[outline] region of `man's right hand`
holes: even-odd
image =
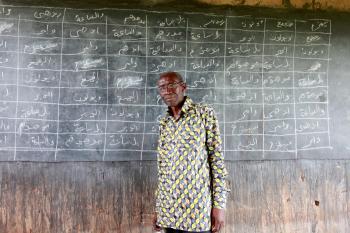
[[[157,213],[155,212],[153,216],[153,230],[157,231],[161,231],[163,229],[161,227],[157,225]]]

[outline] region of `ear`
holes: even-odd
[[[185,92],[187,89],[187,84],[186,83],[182,83],[183,91]]]

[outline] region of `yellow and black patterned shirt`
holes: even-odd
[[[181,111],[181,117],[177,120],[168,113],[160,120],[160,128],[158,148],[158,187],[156,193],[156,199],[157,225],[164,227],[188,231],[209,231],[211,227],[210,213],[212,208],[225,208],[227,192],[226,185],[226,178],[227,172],[225,168],[224,157],[222,151],[222,142],[220,136],[218,122],[213,109],[204,104],[195,104],[189,97],[185,97],[186,99]]]

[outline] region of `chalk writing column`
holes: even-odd
[[[135,11],[128,11],[118,10],[118,12],[114,11],[109,13],[108,20],[108,75],[109,79],[108,86],[108,101],[106,139],[106,152],[103,160],[139,160],[141,156],[141,152],[144,126],[145,98],[146,75],[145,71],[146,63],[146,17],[144,13]]]
[[[187,76],[188,92],[195,102],[209,104],[214,107],[218,118],[219,122],[223,122],[224,101],[224,84],[225,40],[225,34],[226,20],[224,16],[193,15],[189,15],[187,42]],[[219,127],[224,136],[224,128],[222,123]]]
[[[2,29],[0,31],[0,160],[11,160],[16,159],[16,137],[15,133],[16,127],[15,128],[16,119],[17,95],[18,73],[16,69],[18,65],[18,58],[17,52],[19,39],[18,34],[19,15],[13,8],[3,7],[0,10],[0,24]]]
[[[329,20],[320,20],[296,21],[296,28],[295,53],[295,82],[296,108],[296,124],[297,140],[298,158],[303,157],[310,158],[309,154],[315,154],[311,151],[318,151],[317,158],[320,158],[329,156],[329,150],[324,149],[331,149],[329,130],[328,95],[328,75],[329,53],[331,30],[331,24]]]
[[[78,10],[71,10],[67,9],[65,15],[63,28],[62,67],[62,72],[60,82],[59,131],[57,160],[102,160],[104,149],[104,140],[107,98],[106,49],[106,17],[104,11]]]
[[[159,78],[159,74],[166,71],[176,71],[180,73],[185,77],[186,73],[186,29],[187,19],[181,14],[161,13],[148,14],[148,39],[147,48],[148,54],[147,58],[148,64],[146,67],[147,75],[147,94],[146,103],[145,130],[143,148],[143,159],[156,159],[155,153],[156,153],[158,134],[158,122],[166,110],[165,106],[161,99],[157,89],[157,81]]]
[[[57,140],[58,112],[59,90],[59,84],[61,61],[60,55],[62,42],[62,22],[64,13],[62,9],[53,9],[47,8],[43,9],[27,8],[21,18],[19,26],[20,43],[19,54],[20,58],[19,63],[19,83],[18,87],[17,126],[17,137],[16,144],[18,149],[16,159],[37,160],[54,160]]]
[[[263,48],[265,20],[248,17],[228,17],[226,41],[225,84],[226,88],[225,105],[225,119],[227,119],[225,123],[226,141],[226,158],[231,159],[261,159],[263,152],[263,119],[262,114],[263,110],[262,91],[262,80],[263,72],[262,68],[263,58]]]
[[[293,61],[294,41],[295,27],[294,20],[274,19],[266,19],[263,55],[263,90],[264,122],[264,159],[284,158],[282,159],[294,158],[296,150],[295,137],[294,99],[293,80]]]

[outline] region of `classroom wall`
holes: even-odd
[[[156,163],[152,161],[133,162],[73,162],[51,163],[21,162],[0,162],[0,233],[151,233],[151,221],[154,199],[153,193],[156,185]],[[229,173],[230,192],[224,233],[306,233],[310,232],[325,233],[350,233],[350,195],[349,191],[350,173],[350,160],[286,160],[282,161],[230,161],[226,163]],[[226,0],[219,1],[209,0],[198,0],[197,2],[215,5],[227,4],[236,5],[263,6],[281,8],[306,8],[312,10],[320,9],[350,11],[350,2],[346,0]],[[45,3],[41,1],[16,1],[0,1],[0,4],[41,5]],[[144,1],[128,1],[134,4],[148,5],[165,4],[173,1],[142,0]],[[75,1],[51,1],[50,5],[57,6],[68,5]],[[109,2],[107,6],[127,5],[128,0],[127,1]],[[85,1],[85,6],[95,6],[97,1]]]
[[[151,219],[154,201],[153,193],[156,183],[156,166],[154,162],[145,162],[126,162],[110,163],[96,162],[74,163],[0,163],[0,232],[17,233],[64,233],[68,232],[85,233],[151,233]],[[227,166],[230,176],[230,183],[231,193],[228,201],[226,221],[226,226],[222,233],[307,233],[311,232],[324,233],[346,233],[350,231],[349,214],[350,199],[349,195],[350,165],[349,161],[332,161],[328,160],[314,161],[301,160],[295,161],[254,161],[228,162]]]

